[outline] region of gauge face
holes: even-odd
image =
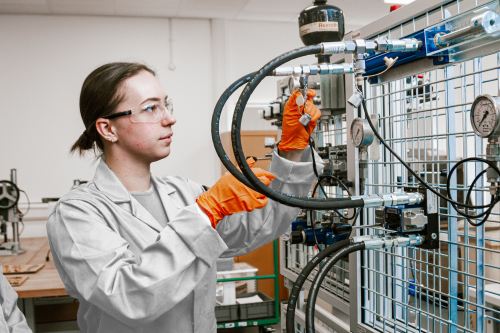
[[[471,120],[474,130],[476,134],[484,138],[489,137],[493,135],[498,135],[498,113],[497,106],[494,100],[488,95],[480,95],[474,102],[472,106]]]
[[[358,148],[361,147],[366,147],[370,145],[373,141],[373,137],[374,135],[368,123],[365,119],[355,118],[351,126],[351,139],[354,146]]]
[[[351,130],[351,138],[353,143],[355,147],[360,147],[363,141],[363,136],[364,132],[363,123],[359,121],[359,122],[354,121],[352,125]]]

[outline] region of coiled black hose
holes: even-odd
[[[242,183],[250,188],[255,189],[242,173],[233,165],[223,148],[220,137],[220,118],[225,104],[229,98],[236,90],[249,81],[257,72],[252,72],[242,77],[231,84],[220,97],[216,104],[212,118],[211,129],[212,140],[217,154],[222,163],[231,174]]]
[[[363,199],[353,200],[349,198],[316,198],[302,197],[284,193],[271,189],[264,184],[255,176],[246,162],[242,148],[240,135],[241,125],[244,110],[250,96],[260,82],[276,68],[282,64],[294,59],[302,56],[320,53],[322,50],[322,45],[314,45],[297,49],[286,53],[272,60],[257,72],[252,78],[244,89],[240,97],[236,106],[233,118],[231,136],[235,158],[243,174],[255,190],[265,195],[273,200],[289,206],[310,209],[325,210],[362,207],[364,203]]]
[[[286,318],[286,333],[295,333],[294,327],[295,323],[295,313],[296,305],[301,290],[303,286],[305,281],[309,275],[320,262],[327,257],[343,248],[348,246],[352,243],[352,239],[346,239],[333,244],[327,247],[310,260],[302,270],[299,274],[290,292],[287,309]]]
[[[480,214],[476,215],[472,215],[468,214],[464,211],[461,211],[455,204],[451,203],[459,215],[466,217],[469,224],[476,227],[480,226],[486,222],[490,214],[496,203],[498,203],[500,199],[496,196],[492,194],[490,203],[489,208]],[[451,193],[450,186],[451,176],[458,167],[461,164],[472,161],[477,161],[481,162],[488,163],[488,160],[480,158],[473,157],[464,159],[454,165],[450,171],[448,176],[446,189],[447,191],[447,195],[451,198]],[[478,179],[488,171],[483,169],[475,178],[471,184],[467,193],[466,199],[465,203],[469,202],[472,191]],[[484,217],[480,222],[473,222],[470,218],[479,218]],[[489,165],[494,165],[491,161]]]
[[[306,333],[314,333],[315,331],[314,325],[315,307],[317,297],[322,283],[328,273],[337,262],[342,258],[350,254],[351,253],[365,249],[365,242],[356,242],[344,247],[334,254],[332,258],[329,259],[320,271],[316,276],[313,282],[309,291],[306,308]]]

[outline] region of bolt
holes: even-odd
[[[432,239],[437,239],[437,234],[436,233],[432,233],[431,235]]]

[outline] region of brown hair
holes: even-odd
[[[104,150],[103,142],[95,126],[96,121],[100,118],[113,114],[118,106],[124,99],[124,94],[119,92],[123,82],[127,79],[137,74],[142,71],[146,71],[156,76],[156,72],[144,64],[129,62],[115,62],[102,65],[87,76],[82,86],[79,103],[81,116],[86,129],[80,136],[71,148],[70,153],[78,151],[81,157],[88,150],[94,149],[97,154],[102,154]]]

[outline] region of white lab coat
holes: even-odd
[[[178,177],[166,177],[152,176],[152,180],[157,187],[169,219],[167,227],[163,228],[130,194],[101,158],[92,182],[79,186],[60,199],[47,222],[47,229],[54,262],[68,294],[79,300],[78,323],[83,333],[175,332],[182,333],[176,325],[176,317],[192,311],[194,321],[190,330],[197,333],[216,332],[216,322],[214,314],[217,258],[243,255],[272,241],[284,233],[300,210],[285,206],[270,200],[266,207],[249,213],[245,212],[226,217],[213,229],[197,207],[196,198],[204,191],[201,185]],[[270,185],[273,189],[301,196],[307,195],[315,179],[311,159],[311,153],[308,147],[303,154],[303,162],[294,162],[281,158],[275,149],[269,171],[275,174],[276,178]],[[194,292],[194,304],[182,301]],[[317,165],[320,173],[323,167],[321,158],[316,155]]]
[[[0,313],[0,332],[13,333],[32,333],[32,330],[28,326],[24,315],[17,306],[18,295],[17,294],[3,274],[1,264],[0,267],[0,306],[2,311]]]

